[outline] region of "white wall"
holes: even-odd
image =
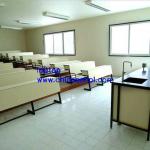
[[[20,50],[24,51],[26,50],[26,46],[25,33],[23,30],[19,30],[7,29],[0,29],[0,51],[15,50]]]
[[[71,59],[94,60],[95,60],[97,65],[110,64],[112,65],[114,74],[116,75],[120,75],[122,70],[122,63],[124,60],[128,60],[133,62],[133,69],[136,69],[141,67],[142,62],[146,62],[150,65],[150,57],[116,57],[108,56],[109,36],[109,24],[128,22],[133,21],[146,20],[150,19],[150,8],[146,8],[148,9],[144,9],[127,12],[120,13],[102,16],[87,19],[69,22],[61,24],[54,25],[40,28],[29,30],[26,31],[26,42],[28,51],[33,51],[37,53],[44,53],[43,36],[44,33],[60,31],[67,30],[75,29],[76,31],[76,50],[77,54],[75,57],[73,56],[68,57]]]

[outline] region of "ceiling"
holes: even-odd
[[[93,0],[92,2],[110,10],[109,12],[105,12],[95,8],[89,6],[85,4],[85,0],[0,0],[0,25],[12,27],[29,28],[39,27],[47,25],[50,25],[58,23],[65,22],[65,20],[56,19],[48,17],[42,15],[42,13],[46,11],[55,13],[71,17],[68,21],[76,20],[90,17],[108,14],[113,13],[130,10],[143,8],[150,7],[150,1],[148,0]],[[21,24],[16,22],[16,20],[21,20],[19,21],[30,23],[28,24]]]

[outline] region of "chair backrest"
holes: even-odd
[[[23,61],[23,56],[18,57],[20,58],[20,61]]]
[[[32,63],[32,59],[29,59],[28,62],[31,63]]]
[[[38,60],[38,64],[43,65],[42,60]]]

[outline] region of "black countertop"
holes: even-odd
[[[144,83],[140,84],[134,83],[125,82],[123,81],[122,83],[122,77],[119,78],[114,80],[112,83],[112,84],[117,85],[126,86],[133,87],[137,88],[146,89],[150,90],[150,68],[146,68],[144,73],[142,69],[141,69],[134,71],[124,76],[124,80],[125,79],[129,77],[140,78],[147,79]]]

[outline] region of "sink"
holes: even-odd
[[[144,83],[147,79],[140,78],[128,77],[127,79],[123,80],[123,82],[127,82],[132,83],[140,84]]]

